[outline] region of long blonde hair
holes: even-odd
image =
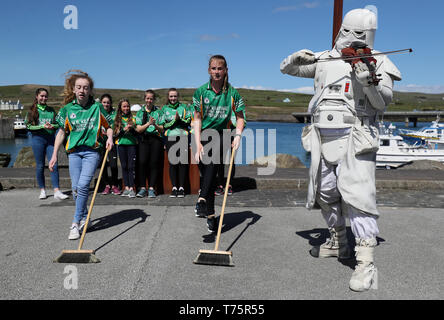
[[[77,79],[86,79],[89,83],[91,91],[90,97],[93,97],[93,93],[94,83],[92,79],[87,73],[80,70],[70,70],[64,74],[65,76],[65,83],[64,90],[62,95],[64,98],[64,105],[65,105],[71,102],[75,99],[75,95],[74,91],[75,83]]]

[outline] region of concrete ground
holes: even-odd
[[[234,268],[192,264],[200,249],[214,249],[215,236],[207,232],[205,219],[195,218],[193,210],[196,196],[190,195],[182,199],[171,199],[165,194],[153,200],[125,198],[111,195],[98,195],[92,213],[92,226],[85,238],[84,249],[94,249],[101,262],[96,264],[61,264],[52,262],[64,249],[77,249],[78,241],[68,241],[69,228],[74,212],[73,200],[56,201],[52,196],[45,200],[38,200],[38,190],[26,188],[0,192],[0,299],[79,299],[220,300],[249,299],[253,300],[346,299],[443,299],[444,283],[442,272],[444,253],[441,247],[444,218],[444,198],[438,190],[378,190],[378,202],[382,216],[378,220],[380,231],[375,257],[379,276],[378,289],[362,293],[353,292],[347,287],[356,260],[340,262],[334,258],[318,259],[311,257],[308,252],[311,246],[323,243],[328,233],[319,210],[309,211],[304,208],[305,190],[271,190],[249,189],[236,193],[228,199],[221,239],[220,249],[233,251]],[[217,197],[216,211],[220,213],[222,197]],[[353,245],[353,235],[348,227],[349,239]]]

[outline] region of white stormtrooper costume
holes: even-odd
[[[376,73],[380,82],[373,82],[367,65],[361,61],[354,65],[342,59],[326,61],[323,59],[341,57],[341,50],[358,41],[363,43],[373,50],[375,31],[377,27],[377,11],[375,7],[369,6],[364,9],[354,9],[346,14],[332,50],[314,53],[306,49],[295,52],[282,61],[280,68],[282,73],[307,78],[314,78],[315,93],[310,102],[308,110],[312,115],[312,124],[304,128],[302,138],[304,148],[311,153],[310,178],[307,201],[307,208],[311,210],[316,203],[321,207],[321,211],[330,231],[330,237],[327,242],[311,251],[313,256],[347,258],[351,255],[347,242],[345,217],[349,217],[352,231],[356,239],[356,259],[358,263],[349,284],[353,291],[364,291],[377,285],[377,270],[373,262],[373,250],[377,244],[376,237],[379,232],[376,220],[379,215],[376,205],[376,191],[375,180],[376,154],[379,144],[378,132],[375,122],[378,115],[383,113],[392,99],[393,80],[401,80],[401,73],[386,55],[376,56]]]

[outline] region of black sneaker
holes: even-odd
[[[207,205],[205,201],[201,200],[196,204],[195,211],[197,217],[201,217],[203,218],[208,216],[208,214]]]
[[[207,219],[207,227],[209,232],[213,233],[217,231],[217,218],[213,216],[214,217],[208,218]]]
[[[178,196],[178,193],[177,188],[174,187],[172,190],[171,195],[170,193],[170,198],[173,198]]]
[[[230,185],[229,184],[228,191],[227,195],[230,195],[230,197],[233,193],[232,186]]]
[[[184,198],[185,194],[184,190],[181,186],[177,192],[177,197],[180,198]]]

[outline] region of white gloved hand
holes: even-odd
[[[357,81],[363,86],[366,87],[370,85],[370,72],[368,67],[364,62],[360,61],[353,65],[353,67]]]
[[[307,65],[315,63],[316,61],[314,53],[311,50],[305,49],[293,53],[290,57],[290,63],[296,65]]]

